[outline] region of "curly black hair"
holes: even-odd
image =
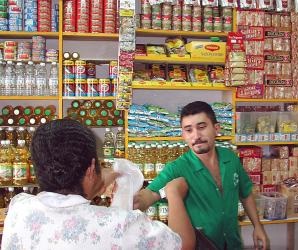
[[[45,191],[66,194],[77,194],[85,196],[82,186],[82,181],[87,169],[90,165],[94,157],[95,160],[96,170],[98,174],[100,170],[98,162],[96,140],[93,132],[76,121],[68,119],[58,119],[39,126],[33,136],[30,151],[39,186],[41,191]]]
[[[196,102],[192,102],[183,107],[180,114],[180,122],[182,122],[182,119],[187,116],[201,113],[205,113],[207,116],[211,121],[214,124],[218,123],[216,117],[215,113],[212,108],[208,103],[201,101],[194,101]]]

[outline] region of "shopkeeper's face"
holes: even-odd
[[[219,124],[213,124],[212,122],[205,113],[199,113],[194,115],[190,115],[183,118],[181,122],[182,130],[182,136],[185,141],[188,145],[190,149],[191,149],[197,154],[203,154],[208,152],[214,148],[214,144],[215,138],[220,128]]]

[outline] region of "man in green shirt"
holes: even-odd
[[[225,148],[215,147],[215,138],[221,127],[216,120],[215,114],[209,104],[200,101],[196,101],[188,104],[182,109],[181,114],[182,137],[188,145],[190,150],[172,162],[168,163],[161,173],[158,175],[148,187],[138,192],[134,199],[134,208],[144,210],[161,198],[163,187],[170,181],[179,177],[184,177],[189,187],[188,193],[184,200],[187,211],[193,226],[201,228],[208,238],[220,249],[242,249],[238,223],[238,201],[240,200],[254,227],[253,237],[254,243],[256,248],[261,246],[265,250],[267,247],[267,236],[258,218],[256,207],[252,193],[252,183],[242,166],[238,157],[231,151]]]

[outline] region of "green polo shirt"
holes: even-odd
[[[172,162],[168,163],[163,170],[150,184],[147,188],[155,192],[157,192],[173,179],[180,177],[184,177],[189,187],[188,193],[184,200],[186,208],[193,226],[203,228],[204,233],[212,240],[219,249],[223,249],[226,241],[228,249],[241,249],[241,241],[238,224],[238,204],[239,198],[247,198],[251,192],[252,188],[252,183],[242,166],[239,159],[235,153],[225,148],[216,147],[216,151],[218,156],[221,179],[222,179],[223,193],[221,193],[210,173],[197,156],[190,150]]]

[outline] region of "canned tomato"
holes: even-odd
[[[74,79],[63,79],[63,96],[75,96],[75,86]]]
[[[161,4],[155,4],[153,5],[152,6],[152,15],[161,15]]]
[[[93,79],[89,78],[88,80],[87,78],[87,96],[96,96],[100,95],[98,93],[98,79]]]
[[[202,31],[202,24],[201,17],[197,17],[199,18],[193,18],[192,23],[192,30],[196,32],[198,32]]]
[[[98,92],[99,96],[111,96],[111,83],[110,79],[97,79],[99,80],[98,85]]]
[[[172,10],[172,15],[175,16],[181,16],[182,12],[182,8],[180,4],[175,4],[177,5],[173,5]]]
[[[64,60],[63,63],[63,79],[73,79],[75,78],[74,71],[74,61],[70,60]]]
[[[165,16],[171,16],[172,14],[172,5],[168,3],[164,3],[162,6],[162,15]]]
[[[86,79],[87,75],[86,77],[86,61],[82,60],[76,60],[75,63],[75,78],[78,79]]]
[[[176,16],[178,17],[173,17],[172,22],[172,29],[175,30],[181,30],[182,28],[182,24],[181,15],[180,17]]]
[[[75,79],[75,96],[81,97],[83,96],[87,96],[87,83],[86,79]]]
[[[222,32],[222,21],[220,17],[216,17],[214,18],[213,31],[216,32]]]

